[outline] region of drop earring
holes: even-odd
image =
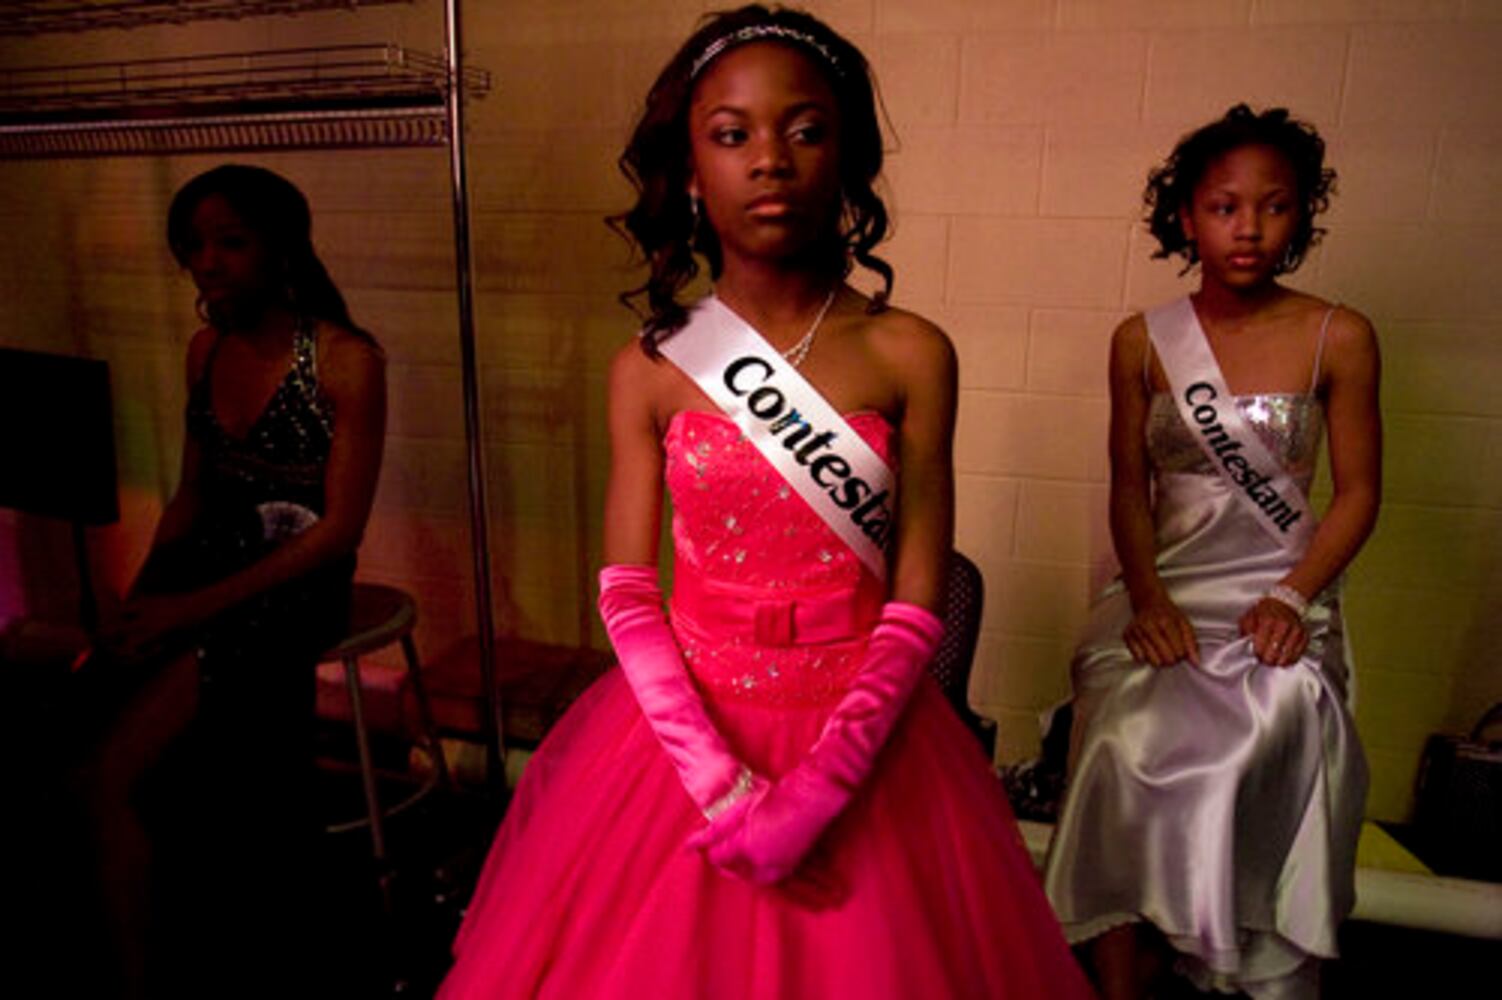
[[[1280,275],[1289,273],[1296,269],[1301,261],[1292,244],[1286,250],[1277,272]]]

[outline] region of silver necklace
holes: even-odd
[[[822,322],[835,299],[839,288],[837,283],[830,291],[828,296],[813,321],[807,332],[794,344],[782,353],[783,357],[796,369],[800,367],[811,349],[816,334]]]

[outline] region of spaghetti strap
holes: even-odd
[[[1330,307],[1324,316],[1317,341],[1312,378],[1307,395],[1314,396],[1318,388],[1322,356],[1327,333],[1332,317],[1339,308],[1338,304]]]

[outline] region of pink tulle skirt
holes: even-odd
[[[494,845],[455,945],[456,962],[438,993],[445,1000],[480,998],[690,998],[792,1000],[799,998],[1065,998],[1093,996],[1061,935],[989,762],[930,681],[924,680],[863,790],[820,843],[826,872],[846,890],[838,904],[816,910],[781,888],[759,888],[721,873],[683,844],[703,824],[617,670],[592,687],[560,721],[531,761]],[[817,736],[831,706],[787,708],[720,700],[709,705],[721,730],[753,770],[775,777],[795,765]]]

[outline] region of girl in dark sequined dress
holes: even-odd
[[[287,920],[307,894],[314,823],[309,805],[316,660],[345,629],[355,553],[369,513],[381,460],[385,414],[384,353],[355,323],[312,247],[308,203],[294,185],[267,169],[227,164],[196,177],[175,194],[166,230],[173,255],[194,279],[205,324],[192,338],[187,355],[188,406],[180,483],[159,521],[145,565],[105,639],[109,653],[93,669],[116,673],[104,686],[125,690],[84,783],[99,850],[107,913],[129,991],[140,992],[146,980],[142,912],[146,907],[148,852],[178,875],[165,918],[176,977],[184,955],[239,959],[254,940],[258,961],[236,965],[253,980],[299,943]],[[151,853],[132,796],[144,784],[155,842]]]

